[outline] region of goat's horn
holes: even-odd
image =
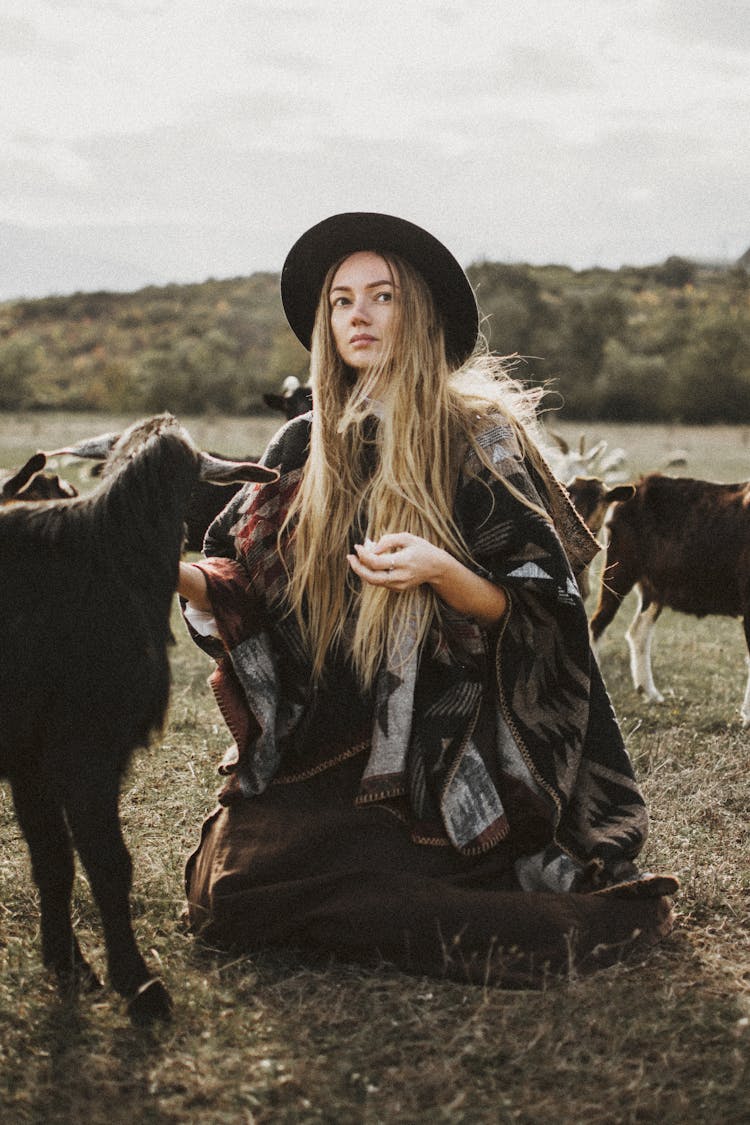
[[[549,435],[553,440],[563,454],[567,454],[570,448],[568,442],[558,433],[550,429],[548,431]]]
[[[65,447],[46,453],[47,459],[59,456],[73,456],[85,459],[100,460],[105,460],[120,435],[116,433],[106,433],[96,437],[85,439],[71,446]]]
[[[277,470],[268,468],[255,462],[244,462],[225,460],[204,452],[200,452],[200,479],[216,484],[227,484],[235,482],[270,482],[278,479],[279,475]]]

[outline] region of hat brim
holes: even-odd
[[[432,294],[444,325],[447,355],[450,362],[461,365],[475,349],[479,327],[479,316],[475,296],[464,270],[443,244],[428,232],[409,221],[385,214],[366,212],[349,212],[332,216],[312,227],[299,238],[288,253],[281,273],[281,297],[286,317],[297,338],[309,350],[320,293],[329,268],[343,258],[358,251],[395,254],[407,260],[422,275]]]

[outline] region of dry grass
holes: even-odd
[[[73,1006],[59,997],[40,965],[36,899],[6,786],[0,787],[0,1114],[3,1124],[82,1122],[103,1125],[190,1123],[507,1123],[749,1122],[750,1118],[750,872],[747,837],[749,739],[737,721],[745,674],[740,624],[664,614],[654,646],[654,672],[667,700],[660,708],[647,705],[631,692],[622,636],[631,607],[614,624],[602,657],[603,669],[651,806],[653,825],[645,863],[679,872],[683,882],[675,934],[643,962],[535,993],[492,990],[400,974],[385,964],[368,971],[348,964],[309,963],[291,952],[234,958],[199,947],[182,927],[182,867],[218,785],[214,766],[227,741],[205,684],[208,662],[187,640],[178,621],[171,717],[160,744],[136,760],[123,789],[123,820],[135,863],[134,912],[139,941],[153,963],[160,964],[177,1003],[174,1023],[145,1033],[130,1026],[120,1001],[108,991]],[[738,433],[733,449],[724,430],[712,455],[712,434],[692,432],[695,449],[716,458],[716,470],[690,463],[693,475],[735,476],[744,451]],[[74,907],[81,941],[100,970],[104,967],[101,932],[85,881],[78,877]],[[217,419],[206,443],[232,453],[262,445],[236,427]],[[23,433],[24,419],[11,426],[14,448],[50,444],[65,435]],[[111,420],[56,419],[76,434],[111,428]],[[655,458],[663,435],[639,430],[639,456]]]

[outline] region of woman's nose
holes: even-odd
[[[369,322],[366,304],[364,297],[360,297],[354,299],[351,309],[350,315],[353,323]]]

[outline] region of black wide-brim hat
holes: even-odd
[[[281,297],[287,319],[296,336],[306,348],[310,349],[316,311],[325,277],[330,267],[350,254],[360,251],[395,254],[406,260],[420,273],[430,290],[444,325],[447,356],[452,363],[461,364],[471,355],[476,344],[479,327],[479,316],[475,296],[464,270],[443,244],[427,231],[406,220],[386,214],[366,212],[349,212],[331,216],[311,228],[300,237],[288,253],[281,273]]]

